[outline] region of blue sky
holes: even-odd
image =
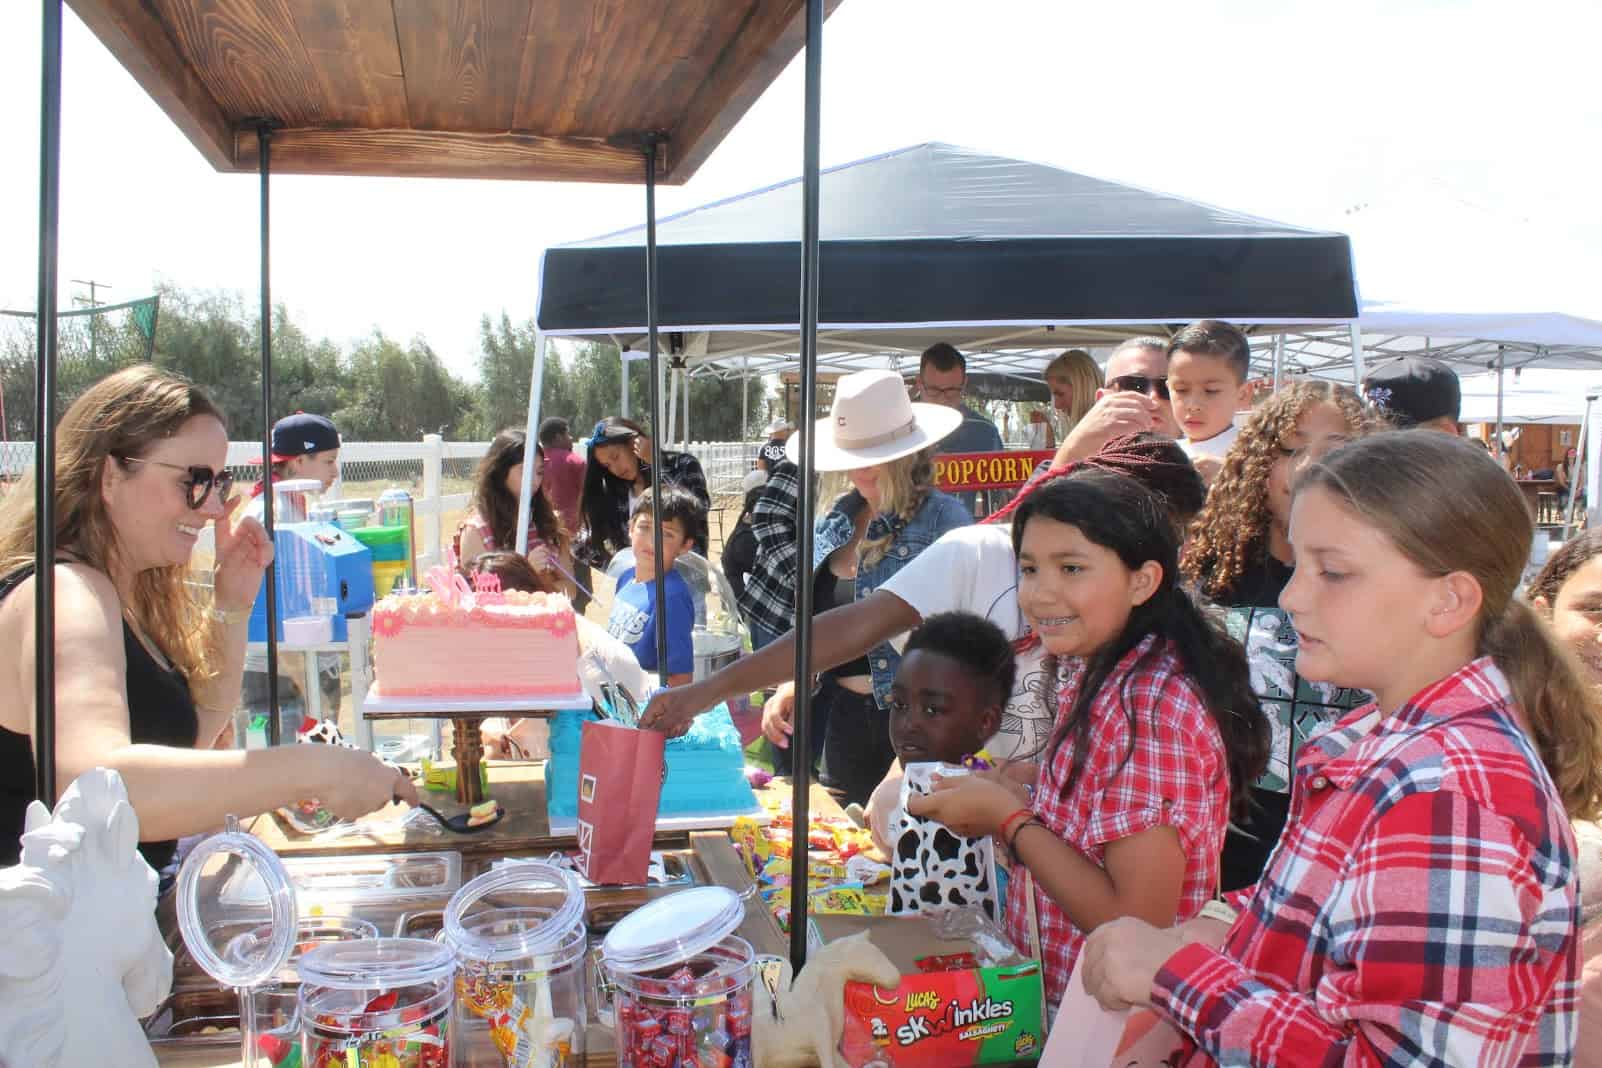
[[[930,139],[1046,162],[1291,222],[1353,231],[1364,293],[1396,297],[1464,292],[1602,318],[1596,284],[1602,208],[1594,194],[1602,164],[1602,103],[1590,53],[1602,29],[1602,5],[1573,2],[1485,3],[1412,0],[1344,3],[1152,0],[1137,4],[936,0],[846,0],[826,26],[823,160],[826,166]],[[472,375],[480,313],[532,314],[537,256],[542,247],[638,223],[644,203],[639,187],[421,180],[284,177],[274,181],[274,293],[309,330],[344,342],[377,326],[402,339],[423,333],[456,372]],[[257,180],[215,173],[68,10],[66,21],[61,279],[64,305],[79,277],[110,282],[109,300],[144,295],[158,278],[187,287],[256,291]],[[37,260],[38,3],[0,3],[0,128],[6,147],[0,173],[0,307],[32,307]],[[795,175],[800,167],[801,69],[792,63],[686,187],[661,192],[662,214]]]

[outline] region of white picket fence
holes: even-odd
[[[344,442],[340,452],[341,479],[332,492],[341,498],[377,497],[384,488],[400,488],[412,493],[419,539],[418,564],[427,567],[440,561],[441,544],[455,532],[445,529],[445,518],[469,507],[472,474],[490,442],[446,442],[438,435],[426,435],[418,442]],[[713,497],[740,494],[742,480],[756,458],[760,443],[724,442],[691,442],[686,448],[701,462]],[[254,441],[230,441],[227,463],[241,485],[249,486],[260,478],[261,443]],[[0,479],[10,482],[32,473],[34,461],[33,442],[0,442]]]

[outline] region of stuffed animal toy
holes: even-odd
[[[849,1068],[838,1052],[843,1027],[845,983],[854,979],[894,988],[900,981],[899,969],[870,940],[866,931],[828,943],[814,954],[793,982],[789,963],[782,964],[776,990],[771,992],[759,981],[753,1000],[753,1051],[755,1068]]]

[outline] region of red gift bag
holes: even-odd
[[[577,829],[580,871],[592,882],[600,884],[640,884],[646,881],[664,772],[665,734],[659,731],[634,728],[609,720],[583,722],[581,732]]]

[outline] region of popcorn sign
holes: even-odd
[[[1021,488],[1041,461],[1051,461],[1054,452],[1042,450],[944,454],[934,457],[936,488],[948,492]]]
[[[960,1066],[1005,1063],[1038,1059],[1044,1043],[1041,1010],[1043,995],[1038,963],[1032,962],[1017,966],[947,971],[905,976],[893,991],[860,982],[847,983],[844,993],[845,1017],[839,1051],[851,1068],[894,1068],[899,1065]]]

